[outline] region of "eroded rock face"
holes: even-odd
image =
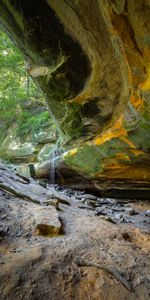
[[[28,60],[28,72],[38,84],[45,94],[51,112],[61,134],[63,145],[67,141],[74,148],[64,154],[64,159],[67,164],[85,175],[100,178],[133,179],[138,181],[149,182],[150,178],[149,158],[150,136],[149,114],[150,102],[150,24],[149,20],[150,10],[150,0],[114,1],[110,0],[104,1],[97,0],[93,1],[87,0],[78,1],[72,0],[23,1],[19,2],[15,0],[2,0],[0,4],[0,21],[4,30],[8,32],[25,54]]]

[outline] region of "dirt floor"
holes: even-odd
[[[61,224],[62,229],[60,233],[55,236],[43,236],[38,234],[34,211],[39,205],[34,204],[13,196],[3,191],[0,191],[0,300],[27,300],[31,299],[38,300],[67,300],[71,299],[80,300],[138,300],[146,300],[150,299],[150,225],[149,221],[150,203],[141,201],[124,204],[129,212],[130,219],[122,212],[117,220],[112,218],[112,214],[109,214],[107,204],[103,208],[100,204],[95,210],[90,203],[85,203],[84,199],[79,199],[75,201],[70,201],[71,206],[60,204],[58,212],[58,220]],[[99,268],[93,264],[101,266],[108,267],[112,272]],[[136,209],[141,212],[139,219],[137,219]],[[115,275],[117,272],[122,280],[117,279]],[[122,211],[120,205],[119,212]]]

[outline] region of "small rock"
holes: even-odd
[[[6,235],[9,229],[10,228],[6,225],[2,224],[0,224],[0,235],[1,237]]]
[[[81,198],[80,203],[85,203],[86,200],[83,198]]]
[[[77,207],[81,209],[96,210],[92,207],[87,205],[78,205]]]
[[[32,279],[31,282],[33,285],[35,283],[35,279]]]
[[[138,212],[136,212],[132,207],[130,211],[129,209],[129,214],[130,216],[138,214]]]
[[[35,218],[36,229],[36,233],[40,235],[51,236],[53,236],[61,234],[63,230],[61,222],[57,211],[55,207],[51,206],[52,207],[36,207],[33,209],[33,213]]]
[[[1,217],[2,221],[3,220],[7,218],[7,214],[3,214]]]
[[[25,238],[29,239],[31,236],[32,235],[28,232],[26,232],[21,236],[24,238]]]
[[[109,215],[111,211],[111,210],[108,209],[104,207],[98,207],[96,210],[96,214],[97,216],[102,215]]]
[[[110,198],[97,198],[97,203],[100,204],[114,205],[118,202],[114,199]]]
[[[56,199],[50,199],[43,202],[43,204],[47,206],[51,205],[55,207],[57,209],[59,209],[59,201]]]
[[[10,250],[10,252],[15,253],[16,253],[16,248],[14,248]]]
[[[96,202],[92,200],[89,200],[89,199],[85,201],[86,206],[87,205],[91,205],[89,206],[95,207]]]
[[[33,289],[31,287],[30,291],[30,295],[33,295]]]
[[[22,232],[18,232],[16,235],[16,237],[20,237],[22,234]]]
[[[114,220],[112,220],[114,219],[108,216],[102,216],[104,215],[100,216],[100,218],[114,224],[116,224],[116,221]]]
[[[88,194],[84,194],[82,195],[76,195],[76,198],[79,199],[84,199],[97,200],[97,197],[93,195]]]
[[[147,210],[144,212],[145,216],[150,217],[150,210]]]
[[[131,241],[131,234],[125,231],[125,232],[122,233],[122,235],[123,239],[127,241]]]

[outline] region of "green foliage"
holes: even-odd
[[[18,118],[18,123],[17,132],[16,132],[18,136],[22,136],[28,133],[32,133],[33,135],[39,132],[41,128],[42,128],[49,125],[53,126],[52,122],[49,115],[48,111],[41,112],[37,117],[37,115],[33,115],[29,112],[27,111],[22,111],[22,112],[19,119]]]
[[[18,125],[17,134],[19,135],[27,133],[27,132],[39,130],[40,127],[49,122],[51,122],[48,112],[43,112],[33,116],[31,113],[26,110],[24,111],[21,105],[25,99],[31,99],[33,101],[37,99],[43,101],[43,96],[37,87],[31,79],[28,74],[26,69],[26,65],[22,54],[21,53],[3,31],[0,30],[0,143],[3,139],[6,131],[8,127],[12,126],[13,122]]]

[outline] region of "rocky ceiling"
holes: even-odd
[[[89,177],[129,180],[148,183],[150,179],[150,163],[149,159],[150,137],[150,20],[150,0],[46,0],[0,0],[0,25],[8,33],[25,55],[29,73],[45,94],[50,111],[60,132],[62,143],[72,148],[63,156],[66,164]]]

